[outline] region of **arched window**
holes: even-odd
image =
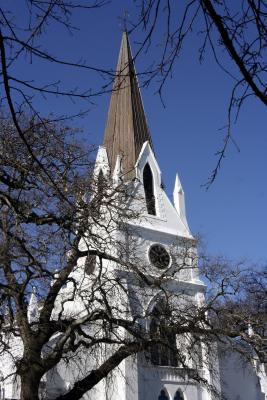
[[[169,400],[168,396],[167,395],[165,390],[161,390],[160,394],[158,398],[158,400]]]
[[[154,194],[154,190],[153,177],[151,169],[148,163],[147,163],[144,168],[143,173],[143,180],[145,195],[146,203],[148,214],[155,215],[156,215],[155,198]]]
[[[179,388],[176,392],[174,399],[175,400],[184,400],[184,397],[182,392]]]
[[[150,326],[150,332],[151,338],[157,341],[158,339],[158,343],[153,344],[151,348],[151,352],[150,356],[152,364],[156,365],[167,366],[177,366],[176,347],[176,337],[174,333],[169,329],[169,324],[168,320],[170,315],[170,311],[168,306],[162,301],[161,304],[157,304],[154,308],[152,312],[152,316]]]
[[[90,254],[86,257],[85,264],[85,272],[87,275],[91,275],[94,271],[96,267],[96,255],[90,255]]]
[[[107,183],[104,175],[102,169],[100,169],[100,170],[97,177],[96,178],[96,189],[92,204],[92,212],[94,209],[95,213],[95,217],[98,218],[100,214],[100,208],[103,203],[103,199],[105,191],[105,189],[107,185]]]
[[[102,169],[100,169],[98,176],[97,185],[98,189],[98,193],[101,193],[102,194],[104,190],[106,182]]]

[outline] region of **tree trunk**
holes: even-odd
[[[20,399],[23,400],[39,400],[39,398],[38,394],[41,378],[40,374],[30,370],[28,372],[20,376],[21,380],[21,392]]]

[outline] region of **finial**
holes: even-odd
[[[38,321],[39,317],[39,313],[38,300],[36,293],[36,287],[33,287],[32,290],[29,303],[28,306],[27,312],[28,322],[31,323]]]
[[[122,17],[119,17],[119,18],[121,21],[120,25],[122,28],[123,32],[128,32],[128,26],[127,28],[128,22],[129,13],[127,9],[124,9]]]
[[[249,337],[253,336],[254,335],[254,331],[250,322],[249,320],[248,325],[248,327],[247,332]]]
[[[183,189],[179,177],[177,172],[175,180],[175,184],[173,194],[174,205],[176,210],[185,226],[189,231],[189,228],[187,222],[185,207],[185,198]]]

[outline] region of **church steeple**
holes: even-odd
[[[131,179],[135,177],[134,167],[144,142],[148,141],[152,148],[152,143],[151,138],[147,124],[141,96],[130,47],[127,32],[123,32],[121,45],[117,67],[110,104],[103,145],[106,149],[108,157],[111,173],[113,173],[118,155],[122,156],[122,168],[128,179]]]

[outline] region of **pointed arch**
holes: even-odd
[[[88,254],[88,256],[86,258],[84,266],[84,270],[86,275],[92,275],[95,270],[96,266],[96,255]]]
[[[95,216],[95,218],[99,218],[101,205],[103,204],[103,200],[105,193],[105,192],[107,185],[107,180],[101,167],[95,175],[95,177],[94,188],[95,192],[92,198],[91,207],[92,212],[94,212]]]
[[[170,398],[166,389],[164,387],[160,392],[160,393],[157,400],[169,400]]]
[[[175,394],[174,400],[185,400],[184,397],[183,393],[181,389],[178,389]]]
[[[97,178],[97,198],[99,203],[101,203],[101,201],[103,197],[105,189],[107,184],[105,176],[102,169],[100,169]],[[100,204],[98,205],[100,206]]]
[[[153,176],[149,163],[146,163],[146,164],[143,170],[143,182],[145,194],[146,203],[148,214],[152,215],[156,215],[155,197],[154,192],[154,183]]]
[[[161,300],[161,302],[158,302],[154,307],[151,314],[150,329],[150,335],[152,339],[158,341],[151,346],[150,355],[151,363],[155,365],[166,366],[177,366],[176,348],[176,335],[167,327],[169,326],[168,319],[170,315],[170,310],[166,302]]]
[[[97,180],[98,191],[102,191],[104,187],[105,183],[105,179],[104,174],[102,169],[102,167],[99,171],[98,175]]]

